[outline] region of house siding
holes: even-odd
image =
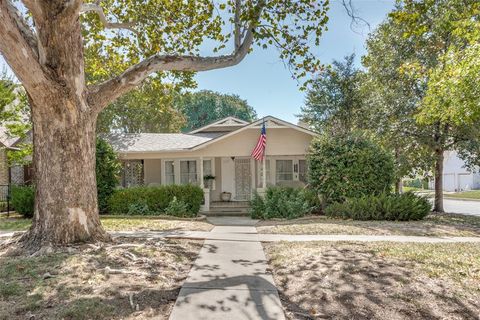
[[[161,159],[148,159],[144,161],[144,181],[145,185],[154,184],[160,184],[162,180],[161,181],[162,168],[161,163]]]

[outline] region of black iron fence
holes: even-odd
[[[0,212],[7,212],[7,214],[9,213],[11,209],[10,198],[10,185],[0,185]]]

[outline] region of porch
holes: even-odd
[[[287,156],[267,156],[264,162],[256,161],[250,157],[241,156],[197,157],[170,157],[158,159],[131,159],[123,161],[122,186],[127,187],[139,185],[153,186],[175,184],[197,184],[204,190],[205,204],[201,211],[216,213],[227,213],[231,212],[244,213],[248,210],[248,203],[254,192],[262,193],[266,187],[271,185],[294,186],[304,186],[306,182],[307,168],[305,155]]]

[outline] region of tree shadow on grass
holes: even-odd
[[[9,295],[0,297],[0,319],[18,320],[28,318],[34,315],[36,319],[115,319],[144,318],[167,319],[181,286],[198,254],[201,247],[200,241],[144,239],[117,239],[116,243],[99,246],[81,246],[67,249],[63,252],[39,257],[0,257],[0,282],[20,284]],[[125,243],[132,246],[117,246]]]
[[[297,319],[479,319],[480,311],[479,296],[474,294],[467,297],[462,297],[455,286],[447,281],[438,281],[418,274],[411,264],[399,261],[390,261],[377,257],[366,249],[359,249],[340,244],[323,249],[319,256],[310,257],[301,263],[292,263],[275,267],[275,277],[281,298],[290,318]]]

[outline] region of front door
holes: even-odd
[[[242,159],[235,159],[235,200],[245,201],[250,199],[251,191],[251,167],[249,158]]]

